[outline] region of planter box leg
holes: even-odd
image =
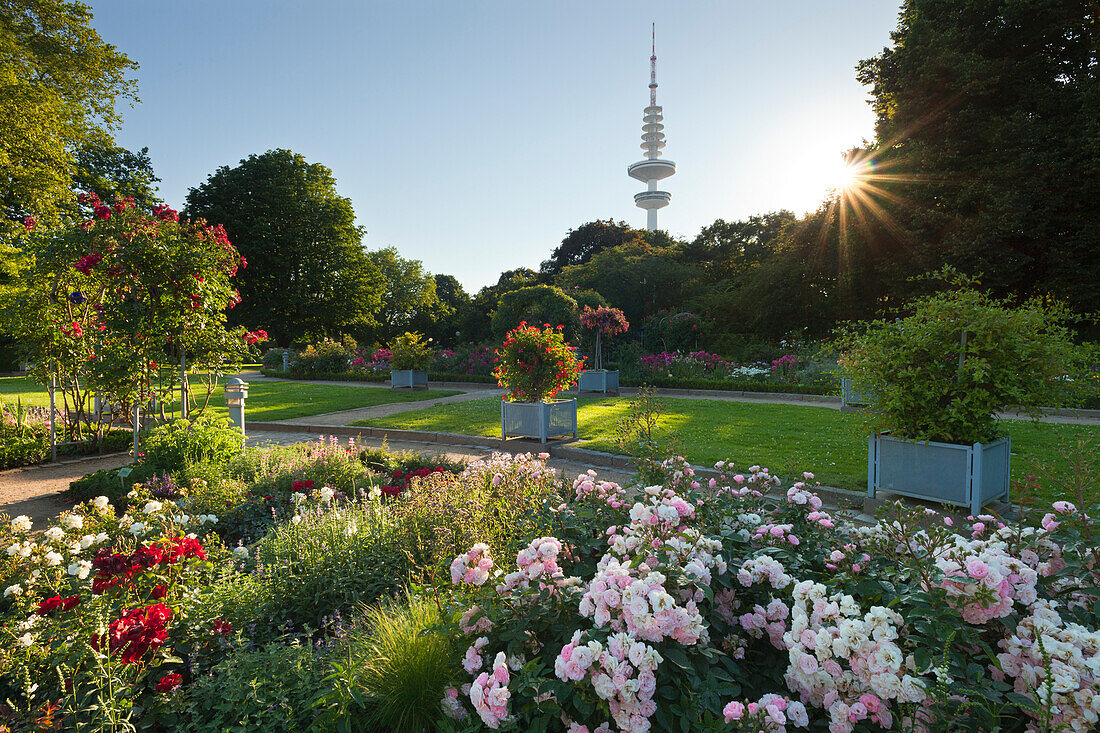
[[[877,461],[876,450],[876,443],[875,436],[873,435],[868,438],[868,467],[867,488],[868,498],[875,498],[876,459]]]
[[[983,462],[982,447],[981,443],[977,443],[972,446],[970,453],[971,455],[971,484],[970,507],[970,514],[975,517],[981,513],[982,503],[982,466]]]

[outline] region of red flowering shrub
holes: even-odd
[[[156,691],[165,693],[173,691],[182,684],[182,676],[178,673],[169,673],[161,678],[161,680],[156,684]]]
[[[212,631],[215,635],[222,636],[230,634],[234,630],[230,621],[223,619],[216,619],[212,625]]]
[[[497,365],[493,372],[500,386],[510,391],[508,397],[511,401],[538,402],[553,399],[557,394],[575,381],[583,366],[583,359],[577,357],[575,349],[566,342],[562,333],[563,326],[552,327],[546,323],[542,329],[522,322],[519,327],[509,332],[502,346],[496,351]]]
[[[443,467],[437,466],[434,468],[422,468],[407,472],[403,472],[400,470],[394,470],[391,475],[391,480],[389,484],[380,488],[382,494],[388,496],[396,496],[406,490],[413,478],[423,478],[435,473],[444,473],[447,471]]]
[[[156,651],[167,639],[167,624],[173,614],[172,609],[160,603],[141,608],[132,609],[110,623],[106,637],[109,654],[118,654],[118,659],[123,663],[137,663],[148,651]],[[98,636],[93,636],[91,640],[92,647],[98,651],[105,641]]]

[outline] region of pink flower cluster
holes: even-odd
[[[793,524],[765,524],[756,528],[754,535],[755,539],[765,544],[776,545],[789,544],[797,547],[800,543],[799,538],[793,534]]]
[[[785,572],[784,566],[776,559],[768,555],[762,555],[745,561],[741,566],[737,574],[738,581],[746,588],[766,581],[772,588],[780,590],[787,587],[793,582],[793,578]]]
[[[827,557],[826,568],[835,571],[847,571],[854,575],[859,573],[866,567],[866,563],[870,561],[870,555],[859,552],[857,546],[847,542],[842,548],[832,550]]]
[[[608,625],[615,631],[623,631],[638,639],[653,642],[671,638],[686,646],[710,639],[694,599],[682,607],[665,589],[666,575],[650,570],[644,563],[635,570],[629,563],[622,563],[606,554],[597,566],[597,572],[581,600],[579,610],[582,616],[591,617],[598,628]],[[634,571],[642,577],[634,577]]]
[[[487,646],[489,641],[487,637],[479,637],[474,642],[465,652],[462,664],[467,673],[473,675],[481,669],[484,662],[481,652]]]
[[[474,709],[489,728],[496,729],[509,719],[508,708],[510,693],[508,686],[510,679],[505,653],[501,652],[496,655],[491,673],[482,672],[472,683],[469,694]]]
[[[596,479],[596,472],[590,469],[584,474],[579,474],[573,483],[574,494],[577,501],[591,499],[608,505],[613,508],[618,508],[628,505],[629,501],[626,496],[626,490],[617,483]]]
[[[1096,730],[1100,717],[1100,695],[1096,694],[1100,680],[1100,632],[1092,631],[1075,623],[1066,623],[1058,612],[1054,603],[1040,600],[1035,603],[1031,613],[1018,624],[1014,634],[997,642],[1002,652],[996,656],[1001,668],[992,672],[997,679],[1013,678],[1015,692],[1034,700],[1036,690],[1039,698],[1035,703],[1045,703],[1049,694],[1053,715],[1050,723],[1052,731],[1066,729],[1079,733]]]
[[[480,633],[486,633],[491,630],[493,626],[492,622],[479,606],[474,605],[464,612],[459,622],[460,629],[465,634],[470,635]]]
[[[1007,616],[1012,610],[1014,600],[1018,600],[1026,606],[1033,604],[1037,597],[1035,585],[1039,574],[1019,559],[1008,553],[1006,544],[998,539],[984,540],[972,540],[956,535],[954,552],[936,559],[936,567],[945,575],[938,585],[948,592],[948,599],[960,612],[967,623],[978,625]]]
[[[613,718],[621,731],[632,733],[646,733],[650,728],[649,718],[657,711],[657,705],[652,699],[657,687],[656,670],[663,659],[656,649],[623,632],[614,633],[608,639],[606,648],[596,640],[582,644],[583,634],[577,630],[569,643],[564,646],[555,661],[555,673],[561,680],[576,682],[586,680],[600,698],[607,701]]]
[[[489,554],[489,547],[483,543],[476,543],[468,552],[455,557],[450,565],[452,583],[458,585],[463,583],[480,586],[484,584],[490,577],[490,571],[493,567],[493,562]]]
[[[722,711],[726,723],[736,722],[750,730],[757,730],[763,733],[786,733],[787,726],[798,727],[808,727],[809,721],[807,709],[801,702],[793,701],[788,697],[775,694],[765,694],[759,701],[746,704],[735,701],[728,703]]]
[[[799,694],[802,700],[827,710],[830,716],[830,733],[849,733],[859,721],[868,720],[889,730],[893,723],[888,701],[923,703],[927,696],[922,681],[909,673],[910,667],[897,643],[903,623],[901,616],[891,609],[875,605],[864,615],[853,597],[840,593],[828,597],[826,586],[803,580],[794,586],[790,629],[784,636],[784,643],[788,649],[789,663],[785,678],[789,689]]]
[[[766,633],[771,644],[777,649],[785,650],[784,635],[787,629],[785,621],[790,616],[790,609],[782,600],[773,598],[766,608],[759,605],[754,606],[752,612],[741,615],[738,619],[738,623],[750,636],[759,639]]]
[[[565,576],[557,562],[558,556],[562,549],[560,541],[551,536],[534,539],[529,545],[518,553],[516,559],[518,570],[504,576],[502,584],[497,586],[497,591],[502,594],[513,591],[518,588],[527,589],[533,582],[537,582],[540,588],[553,587]]]

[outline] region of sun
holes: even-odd
[[[830,188],[842,193],[846,193],[865,182],[870,172],[868,163],[864,161],[856,161],[841,159],[831,173]]]

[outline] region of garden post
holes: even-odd
[[[245,406],[248,390],[248,384],[242,380],[236,377],[227,381],[224,388],[224,394],[231,422],[245,434]]]
[[[180,389],[181,395],[181,418],[187,419],[189,412],[187,381],[186,357],[185,353],[181,348],[181,385]]]
[[[57,458],[56,451],[56,434],[55,411],[55,377],[51,376],[49,387],[50,409],[50,434],[51,456],[51,462],[56,462]]]
[[[140,416],[141,412],[140,399],[135,401],[133,420],[133,450],[135,461],[137,458],[139,444]]]
[[[289,351],[284,350],[282,356],[282,368],[283,372],[287,372],[289,369]]]

